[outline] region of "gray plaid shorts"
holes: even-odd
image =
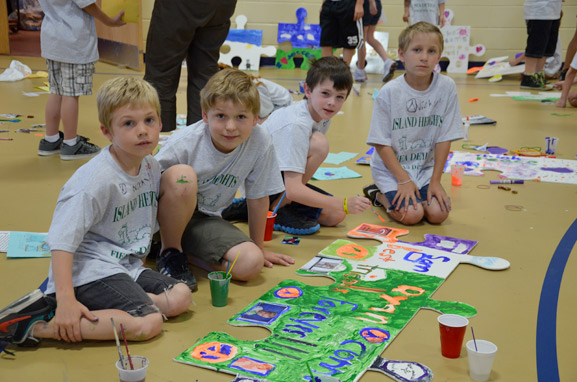
[[[50,93],[65,96],[73,96],[92,95],[93,75],[95,68],[94,63],[78,64],[65,63],[47,59],[46,60],[49,77]]]

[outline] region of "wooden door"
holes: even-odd
[[[142,13],[141,0],[98,0],[98,4],[102,7],[102,3],[105,2],[103,10],[114,8],[114,5],[122,7],[127,6],[134,10],[137,10],[138,15],[131,17],[138,22],[130,22],[121,27],[109,27],[96,20],[96,27],[98,38],[98,45],[100,60],[121,66],[139,70],[143,69],[142,27]]]
[[[0,0],[0,54],[6,55],[10,54],[9,29],[8,17],[7,12],[7,5],[4,0]]]

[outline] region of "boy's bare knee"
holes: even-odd
[[[323,209],[319,217],[318,221],[321,225],[329,227],[335,226],[342,222],[346,218],[346,214],[343,211]]]
[[[314,132],[311,136],[309,140],[309,156],[311,155],[322,156],[326,157],[328,155],[330,146],[328,140],[325,135],[319,132]]]
[[[240,281],[248,281],[257,277],[260,273],[264,265],[264,255],[262,251],[255,244],[253,248],[244,251],[238,261],[242,263],[235,265],[235,270],[233,273],[233,279]]]
[[[428,213],[426,217],[427,221],[432,224],[440,224],[445,221],[448,217],[449,213],[446,211],[444,211],[439,210],[432,213]]]
[[[177,164],[164,171],[161,177],[161,183],[160,190],[161,194],[169,193],[180,196],[190,193],[196,194],[197,177],[193,168],[187,165],[181,164]],[[190,185],[190,187],[181,187],[185,185]]]
[[[135,317],[131,322],[126,325],[126,333],[129,338],[133,341],[145,341],[155,337],[159,335],[162,331],[163,319],[161,313],[152,313],[142,317]]]
[[[176,283],[171,289],[167,291],[169,300],[168,309],[166,312],[162,312],[168,317],[173,317],[178,315],[187,311],[190,306],[192,302],[192,294],[189,287],[183,283]]]
[[[424,211],[421,205],[419,203],[416,210],[413,206],[409,206],[408,210],[406,211],[402,209],[398,211],[391,211],[389,214],[392,218],[401,223],[405,225],[413,225],[417,224],[422,221],[424,215]]]

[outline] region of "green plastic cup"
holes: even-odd
[[[225,272],[221,271],[217,271],[207,274],[210,282],[210,286],[212,301],[212,305],[216,307],[222,307],[227,305],[228,294],[230,282],[232,275],[228,273],[228,278]]]

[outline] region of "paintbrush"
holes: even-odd
[[[121,350],[121,346],[119,340],[119,339],[114,321],[114,320],[111,316],[111,321],[113,328],[115,338],[117,346],[120,363],[122,368],[125,369],[123,360],[123,356]]]
[[[127,343],[127,341],[123,325],[122,326],[122,322],[120,325],[121,333],[125,346],[127,354],[127,356],[131,370],[134,370],[134,368],[129,350]]]

